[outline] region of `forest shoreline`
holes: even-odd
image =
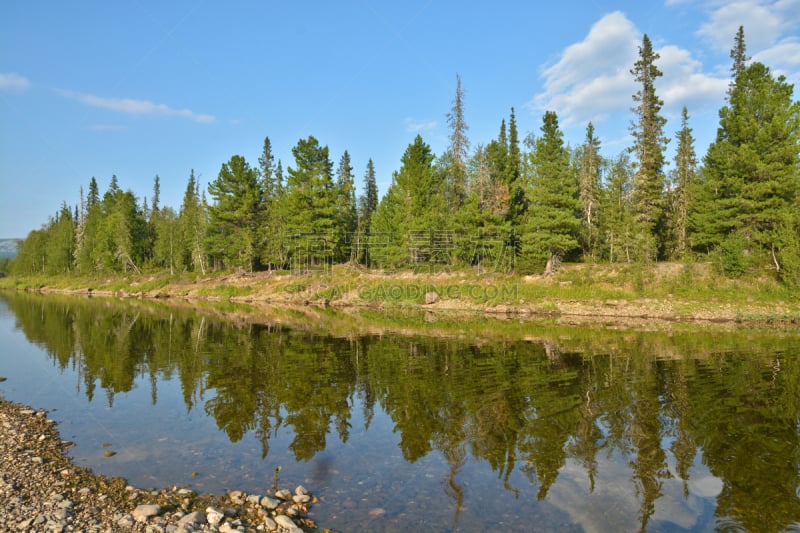
[[[618,272],[609,265],[590,267],[575,265],[552,277],[486,274],[479,275],[469,272],[414,273],[410,272],[336,271],[332,273],[296,275],[270,272],[217,273],[205,276],[174,276],[155,274],[89,280],[78,278],[7,278],[0,281],[0,288],[43,293],[106,297],[242,303],[255,306],[283,307],[314,306],[346,309],[397,310],[422,310],[429,313],[465,314],[489,317],[526,319],[549,318],[568,323],[640,327],[649,323],[686,323],[800,328],[800,299],[781,292],[778,286],[764,280],[737,281],[714,278],[707,267],[695,265],[688,276],[685,265],[663,264],[641,273]]]

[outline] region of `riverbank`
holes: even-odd
[[[769,325],[795,327],[800,326],[800,298],[790,289],[769,278],[729,279],[716,275],[709,264],[690,265],[661,263],[649,266],[617,265],[567,265],[555,276],[526,276],[468,271],[442,272],[381,272],[348,267],[337,267],[329,271],[298,274],[289,272],[219,273],[213,275],[152,273],[109,278],[39,277],[0,280],[0,288],[44,292],[134,298],[224,301],[273,306],[318,305],[328,307],[382,309],[386,310],[421,309],[431,312],[461,312],[491,316],[558,317],[574,322],[638,323],[644,321],[686,321],[690,322]]]
[[[198,494],[193,491],[176,487],[148,490],[131,487],[124,479],[95,475],[91,470],[74,464],[66,453],[71,444],[60,437],[55,423],[44,410],[38,410],[0,398],[0,427],[4,436],[0,441],[0,531],[46,531],[50,532],[81,531],[89,533],[117,531],[167,532],[186,533],[199,531],[230,532],[284,531],[288,532],[319,531],[313,521],[307,517],[308,508],[318,500],[300,485],[292,493],[286,489],[262,495],[248,495],[236,490],[220,496]]]

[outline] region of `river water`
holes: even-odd
[[[168,306],[159,303],[0,293],[0,395],[50,411],[64,437],[77,445],[69,451],[78,463],[143,488],[179,485],[214,494],[229,489],[266,493],[278,474],[282,485],[304,484],[321,499],[310,515],[324,526],[341,531],[780,531],[800,528],[800,335],[795,331],[722,330],[678,325],[666,331],[622,331],[605,327],[569,327],[550,322],[522,322],[413,314],[345,313],[322,309],[270,310],[230,306]]]

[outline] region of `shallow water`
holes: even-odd
[[[710,531],[715,530],[780,531],[800,526],[800,337],[786,332],[628,332],[526,323],[442,321],[432,327],[425,315],[398,316],[396,334],[385,316],[379,328],[369,325],[378,318],[347,316],[323,310],[297,312],[226,320],[218,308],[183,309],[152,302],[102,300],[8,293],[0,295],[0,377],[0,393],[7,398],[50,410],[64,437],[77,443],[71,452],[76,461],[106,475],[120,475],[141,488],[183,485],[214,494],[230,488],[263,493],[273,485],[278,466],[281,484],[304,484],[322,499],[311,514],[322,525],[341,531]]]

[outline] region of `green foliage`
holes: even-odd
[[[227,267],[239,267],[252,272],[259,255],[259,228],[264,219],[265,203],[263,185],[256,170],[252,168],[242,156],[233,155],[228,163],[223,164],[216,180],[209,184],[209,193],[213,201],[209,208],[210,219],[207,236],[209,251]]]
[[[285,230],[290,243],[291,260],[296,269],[304,270],[330,264],[334,256],[336,243],[335,233],[338,220],[337,203],[339,192],[333,181],[333,167],[327,146],[321,146],[316,138],[310,136],[306,139],[301,139],[292,150],[297,165],[288,169],[284,201],[286,207]]]
[[[397,267],[403,264],[423,262],[427,260],[424,252],[413,246],[410,240],[413,232],[442,230],[445,226],[445,209],[444,198],[441,194],[443,183],[442,173],[433,165],[435,157],[428,145],[417,135],[413,143],[408,146],[401,160],[402,164],[400,170],[394,173],[392,182],[386,194],[377,207],[373,220],[373,239],[383,240],[379,257],[373,252],[373,259],[383,266]],[[376,246],[380,241],[372,241]]]
[[[121,188],[115,175],[101,198],[95,177],[73,210],[65,203],[55,215],[26,238],[7,270],[19,276],[98,276],[153,268],[169,269],[171,274],[217,270],[293,269],[296,273],[320,270],[330,272],[334,264],[353,263],[382,268],[473,268],[479,272],[493,270],[530,272],[545,267],[550,274],[560,260],[648,265],[665,258],[690,262],[702,253],[725,275],[738,276],[772,269],[775,277],[788,287],[800,284],[800,103],[793,101],[793,86],[761,63],[748,64],[743,30],[740,26],[732,52],[732,80],[720,118],[718,136],[698,165],[687,111],[684,107],[673,169],[666,182],[662,106],[654,87],[662,73],[655,64],[659,58],[646,34],[631,72],[640,89],[634,95],[633,147],[608,160],[600,155],[600,137],[589,122],[583,143],[572,150],[564,143],[555,113],[545,113],[540,138],[529,136],[521,149],[514,108],[501,122],[498,137],[469,151],[460,76],[448,118],[450,133],[448,149],[438,159],[419,135],[408,146],[385,194],[379,199],[374,165],[370,158],[358,198],[350,153],[344,150],[335,173],[328,149],[312,136],[297,142],[285,183],[282,162],[275,159],[270,138],[265,136],[257,168],[252,168],[242,156],[232,156],[209,187],[210,206],[192,170],[179,212],[161,204],[159,176],[155,176],[151,205]]]
[[[676,135],[678,145],[675,157],[675,166],[671,175],[671,181],[667,198],[667,212],[668,234],[666,247],[668,257],[684,259],[690,247],[689,236],[689,216],[693,190],[696,179],[697,165],[692,130],[688,125],[688,109],[683,106],[681,128]]]
[[[724,256],[733,249],[725,244],[731,234],[736,233],[746,240],[741,251],[756,257],[778,257],[772,253],[776,248],[784,221],[792,216],[800,190],[800,167],[797,162],[800,152],[800,103],[792,101],[792,87],[783,77],[773,78],[768,67],[760,63],[752,63],[739,74],[729,96],[729,104],[720,110],[720,126],[716,140],[710,147],[704,161],[703,179],[696,204],[694,223],[697,229],[695,245],[713,248],[718,246],[727,247]],[[772,266],[780,273],[780,262]]]
[[[587,127],[585,141],[574,153],[575,165],[578,179],[579,197],[581,208],[581,220],[580,241],[584,257],[591,258],[595,257],[599,242],[599,218],[602,183],[602,174],[604,162],[600,154],[600,140],[595,136],[594,125],[590,122]]]
[[[546,273],[552,275],[555,263],[580,246],[577,239],[580,228],[580,205],[578,199],[578,184],[574,170],[570,163],[570,156],[563,144],[563,135],[559,128],[556,113],[548,111],[543,117],[542,136],[536,142],[534,151],[530,157],[530,175],[526,192],[528,207],[527,215],[522,226],[522,259],[532,265],[547,265]]]
[[[747,240],[741,235],[737,233],[731,233],[725,237],[720,246],[718,254],[719,256],[719,268],[723,274],[733,277],[738,277],[745,273],[748,269],[749,263],[745,254],[748,244]]]
[[[655,81],[663,75],[655,63],[659,58],[659,54],[654,51],[650,40],[646,33],[639,49],[639,58],[631,71],[641,88],[632,98],[637,105],[633,108],[636,118],[631,127],[634,143],[632,150],[636,157],[637,168],[633,180],[633,190],[632,205],[634,212],[634,221],[640,226],[639,233],[656,235],[656,249],[644,250],[644,255],[654,257],[663,243],[663,228],[664,152],[668,139],[662,134],[666,120],[660,113],[663,103],[656,94]],[[650,238],[640,238],[642,244],[651,242]]]

